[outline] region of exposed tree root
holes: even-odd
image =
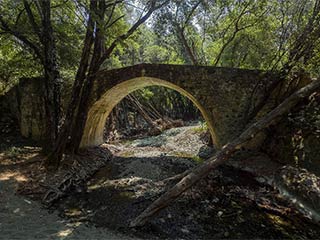
[[[72,156],[65,156],[63,161],[62,166],[54,175],[49,177],[42,185],[48,189],[43,198],[42,201],[45,205],[49,206],[51,205],[62,197],[73,191],[82,192],[80,191],[85,191],[86,185],[86,181],[97,171],[108,162],[111,158],[111,152],[105,148],[99,147],[94,147],[83,150],[80,155]]]

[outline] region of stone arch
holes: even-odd
[[[152,86],[161,86],[169,88],[177,91],[191,100],[195,106],[199,109],[208,126],[212,139],[214,144],[218,146],[217,136],[213,127],[213,124],[211,119],[205,108],[201,105],[197,99],[188,92],[180,87],[172,83],[158,78],[146,77],[140,77],[127,80],[116,85],[105,92],[91,107],[88,113],[88,117],[86,123],[80,146],[85,147],[98,145],[103,143],[103,133],[107,118],[111,112],[114,107],[126,96],[132,92],[145,87]]]

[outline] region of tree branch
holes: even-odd
[[[2,29],[9,34],[13,35],[15,37],[22,42],[33,51],[40,60],[41,61],[43,62],[44,60],[43,56],[41,53],[41,52],[40,48],[30,41],[27,37],[23,35],[19,32],[12,29],[11,28],[8,24],[2,17],[0,14],[0,28]]]
[[[41,32],[39,27],[35,20],[33,13],[29,4],[27,1],[28,0],[23,0],[23,3],[26,10],[29,21],[35,33],[38,37],[41,42]]]
[[[108,17],[108,19],[105,25],[106,25],[106,29],[107,28],[111,26],[117,21],[121,18],[120,17],[112,22],[109,26],[109,24],[112,19],[113,14],[115,10],[117,4],[122,3],[122,1],[121,0],[119,1],[114,1],[114,3],[106,5],[106,8],[112,7],[112,8]]]
[[[133,34],[140,26],[141,25],[147,21],[154,11],[155,11],[163,6],[169,2],[169,0],[166,0],[165,2],[161,4],[156,6],[156,1],[153,1],[151,2],[151,6],[147,13],[138,19],[136,23],[124,34],[115,39],[108,48],[107,48],[102,56],[98,62],[98,65],[101,66],[103,62],[107,59],[119,43],[125,40]]]
[[[186,27],[190,20],[193,14],[200,4],[201,2],[201,0],[199,1],[195,4],[186,18],[186,19],[183,24],[182,27],[183,31],[185,27]]]

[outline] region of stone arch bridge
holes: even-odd
[[[160,64],[141,64],[134,66],[110,70],[103,70],[97,73],[90,99],[90,108],[83,136],[81,142],[81,147],[93,146],[103,143],[103,133],[106,120],[112,109],[128,94],[140,88],[157,85],[174,89],[187,97],[198,107],[207,123],[214,143],[220,147],[240,133],[248,122],[248,117],[255,107],[265,102],[270,92],[279,78],[278,73],[255,70],[201,66],[174,65]],[[43,78],[35,78],[23,80],[5,96],[0,98],[0,115],[9,112],[15,116],[19,123],[22,135],[37,140],[44,138],[45,128],[43,94]],[[272,100],[268,99],[268,106],[272,105]]]
[[[103,133],[106,120],[111,111],[125,96],[134,91],[144,87],[157,85],[167,87],[175,90],[186,96],[198,107],[207,123],[214,143],[220,147],[240,133],[246,125],[248,121],[248,116],[255,106],[266,100],[265,96],[269,91],[273,84],[280,77],[276,73],[257,70],[252,70],[201,66],[197,66],[154,64],[142,64],[119,69],[101,71],[97,74],[92,94],[90,100],[90,108],[83,136],[81,142],[81,147],[97,145],[103,143]]]

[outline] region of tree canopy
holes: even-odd
[[[243,1],[234,0],[222,1],[192,0],[183,1],[172,0],[162,7],[126,41],[119,41],[112,56],[103,64],[102,68],[114,68],[143,62],[152,63],[165,63],[211,65],[231,67],[266,69],[280,69],[288,60],[290,51],[300,35],[306,30],[316,32],[319,18],[318,1],[297,0],[291,1],[284,0],[260,1],[249,0]],[[41,18],[39,10],[39,1],[15,1],[3,0],[0,5],[1,18],[0,47],[0,54],[1,62],[0,69],[1,93],[5,91],[21,77],[30,77],[41,75],[42,70],[40,57],[36,48],[40,48],[41,42],[37,33],[41,28]],[[57,55],[61,76],[65,79],[73,81],[79,62],[88,19],[89,1],[71,0],[53,0],[51,4],[52,25],[57,49]],[[113,40],[128,30],[130,26],[147,5],[149,1],[104,1],[108,4],[115,3],[114,9],[107,9],[112,16],[104,31],[106,38],[106,44],[111,44]],[[313,38],[314,47],[309,60],[302,60],[302,67],[315,74],[319,74],[319,38]],[[33,22],[30,18],[30,11],[33,17]],[[309,24],[312,29],[305,29]]]

